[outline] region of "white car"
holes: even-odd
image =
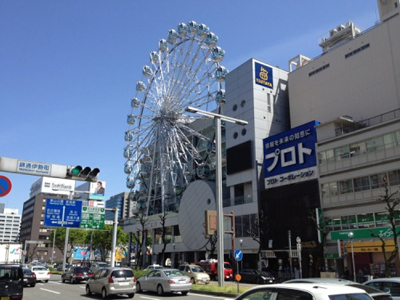
[[[371,300],[372,298],[363,290],[357,288],[346,286],[342,286],[330,284],[302,283],[282,283],[280,284],[271,284],[258,286],[247,291],[235,299],[238,300],[255,300],[290,299],[319,300]]]
[[[400,300],[400,277],[392,277],[390,278],[378,278],[366,281],[363,284],[380,290],[390,294],[394,300]]]
[[[36,281],[43,281],[47,283],[49,281],[50,277],[50,272],[48,268],[44,266],[40,265],[36,265],[31,267],[31,271],[36,274]]]

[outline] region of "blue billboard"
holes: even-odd
[[[279,134],[263,139],[264,153],[264,177],[267,178],[288,173],[292,173],[290,179],[295,179],[304,175],[295,171],[303,169],[314,167],[317,165],[317,160],[315,148],[315,144],[317,143],[317,136],[315,126],[320,123],[316,121],[312,121]],[[283,181],[281,177],[279,181]]]
[[[273,70],[272,68],[262,64],[255,62],[255,83],[271,89],[273,88]]]

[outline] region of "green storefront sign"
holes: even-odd
[[[389,227],[380,227],[378,228],[372,228],[362,229],[350,230],[334,231],[330,232],[331,236],[331,240],[349,240],[348,234],[351,232],[353,233],[353,240],[356,239],[367,239],[372,237],[371,233],[374,235],[384,238],[393,238],[393,232],[391,228]],[[400,227],[398,228],[395,229],[400,229]]]

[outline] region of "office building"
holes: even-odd
[[[18,213],[18,209],[6,208],[4,203],[0,203],[0,242],[19,242],[19,235],[21,219],[21,215]]]

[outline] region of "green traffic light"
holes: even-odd
[[[81,166],[77,166],[73,168],[72,168],[70,172],[71,175],[75,176],[80,175],[78,174],[82,171],[82,167]]]

